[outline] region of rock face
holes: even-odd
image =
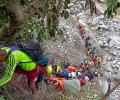
[[[72,2],[72,3],[68,5],[69,9],[67,9],[71,17],[70,18],[66,20],[62,19],[60,21],[60,29],[62,29],[64,33],[63,39],[59,36],[54,42],[50,40],[46,44],[47,49],[48,47],[48,51],[52,52],[53,51],[59,53],[59,55],[63,57],[63,59],[68,61],[73,64],[79,64],[80,61],[84,59],[82,58],[85,57],[84,50],[85,50],[84,45],[84,41],[81,39],[78,28],[76,26],[76,22],[75,20],[82,22],[85,27],[85,30],[88,36],[92,37],[94,45],[96,46],[99,52],[98,53],[104,54],[104,61],[103,72],[104,72],[106,77],[110,77],[112,75],[119,73],[120,69],[120,22],[118,22],[119,17],[118,16],[118,20],[116,16],[112,21],[112,19],[108,19],[105,17],[104,17],[103,13],[105,9],[105,5],[103,3],[103,0],[99,0],[103,4],[97,3],[97,5],[98,9],[103,8],[100,10],[98,15],[94,15],[91,17],[88,9],[84,9],[85,1],[86,0],[71,0]],[[120,92],[114,92],[113,95],[117,93],[117,96],[120,96]],[[111,98],[113,98],[112,96]],[[116,98],[115,100],[117,100]]]
[[[45,47],[46,49],[47,47],[48,52],[55,54],[57,53],[57,55],[54,55],[56,56],[58,55],[59,57],[58,58],[56,57],[58,61],[58,63],[61,62],[68,62],[72,64],[79,65],[81,61],[82,63],[83,59],[83,58],[87,57],[85,55],[85,46],[84,42],[81,37],[79,31],[79,30],[75,24],[74,19],[72,18],[68,18],[66,21],[63,17],[60,21],[60,25],[59,26],[62,31],[63,31],[64,35],[62,36],[58,36],[57,35],[56,40],[53,41],[53,40],[46,41],[48,42],[44,45]],[[62,58],[59,58],[60,57]]]
[[[118,75],[119,72],[120,74],[120,22],[115,21],[110,19],[110,20],[103,16],[104,9],[104,5],[103,4],[104,0],[98,0],[98,1],[103,3],[101,4],[97,3],[98,11],[99,9],[99,13],[98,15],[94,15],[91,17],[88,9],[84,9],[85,4],[85,0],[71,0],[71,3],[67,6],[70,8],[66,9],[69,12],[70,16],[66,21],[63,17],[62,19],[61,17],[59,27],[63,32],[64,34],[60,36],[56,36],[56,39],[47,40],[44,44],[44,46],[47,52],[52,54],[54,55],[56,60],[57,60],[56,63],[64,62],[68,62],[74,65],[79,65],[83,60],[86,56],[85,50],[85,46],[84,42],[81,37],[80,34],[78,27],[77,27],[79,22],[80,22],[84,25],[85,29],[85,33],[91,37],[92,38],[92,42],[97,48],[98,54],[103,54],[104,56],[103,68],[102,70],[104,74],[106,77],[110,77],[113,75]],[[120,89],[116,89],[116,91],[112,93],[111,98],[110,96],[109,100],[120,100]],[[31,100],[29,99],[24,99],[27,100]],[[45,93],[45,95],[44,98],[46,95]]]
[[[66,20],[63,18],[60,19],[60,21],[59,28],[63,31],[64,35],[62,36],[56,36],[56,40],[50,40],[45,43],[44,46],[47,50],[47,51],[52,53],[56,53],[60,56],[61,56],[62,61],[69,62],[69,63],[73,64],[78,65],[82,62],[85,57],[86,59],[85,44],[82,38],[81,37],[78,26],[79,22],[80,22],[84,25],[85,29],[85,31],[86,35],[91,37],[95,37],[95,35],[91,29],[90,24],[89,26],[90,22],[93,27],[100,21],[96,18],[95,18],[93,22],[91,18],[90,20],[90,16],[87,16],[83,9],[83,8],[85,5],[85,4],[84,0],[80,2],[81,1],[74,0],[68,5],[69,9],[65,9],[69,12],[70,17]],[[102,54],[103,51],[102,51],[100,47],[97,43],[96,38],[92,38],[92,42],[97,48],[98,53]],[[62,62],[61,61],[57,61],[60,62]]]

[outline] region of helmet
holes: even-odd
[[[76,73],[75,72],[71,72],[72,78],[76,78]]]
[[[89,79],[88,75],[87,77],[86,75],[84,78],[85,81],[88,81]]]
[[[52,66],[47,66],[46,68],[46,72],[47,74],[51,74],[52,72]]]

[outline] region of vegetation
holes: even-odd
[[[53,0],[20,0],[16,1],[12,0],[0,0],[0,40],[5,40],[4,38],[10,39],[10,37],[12,37],[12,39],[15,34],[19,34],[19,35],[24,38],[33,37],[33,33],[37,33],[37,40],[41,42],[43,42],[44,39],[47,39],[51,37],[55,37],[55,34],[60,32],[58,28],[59,20],[60,16],[67,18],[68,16],[68,14],[65,9],[67,8],[67,4],[71,3],[70,2],[70,0],[57,0],[59,1]],[[113,18],[113,15],[117,13],[117,9],[120,7],[120,3],[117,2],[117,0],[106,0],[107,8],[104,14],[106,16],[109,18]],[[96,13],[95,1],[93,0],[86,0],[86,7],[88,6],[90,7],[90,11],[92,17],[93,13]],[[35,21],[36,19],[36,23]]]
[[[1,13],[0,20],[0,40],[4,40],[3,38],[13,37],[16,34],[21,33],[19,34],[23,37],[31,36],[33,34],[29,34],[29,33],[37,31],[38,35],[38,40],[43,41],[45,37],[45,39],[47,39],[49,37],[54,37],[56,32],[60,32],[59,31],[57,27],[58,27],[59,18],[60,16],[64,16],[66,19],[68,16],[67,12],[60,8],[66,8],[68,3],[71,1],[69,0],[64,0],[66,1],[61,0],[57,0],[59,1],[57,2],[54,0],[20,0],[16,1],[12,0],[1,0],[0,3],[0,9]],[[33,18],[35,20],[40,20],[40,22],[33,22]],[[44,37],[42,39],[39,37]],[[18,31],[22,30],[21,31],[21,32]]]
[[[113,15],[116,14],[117,14],[117,10],[120,6],[120,5],[119,1],[118,3],[117,0],[106,0],[107,5],[107,9],[105,10],[104,15],[108,17],[109,18],[113,18]]]

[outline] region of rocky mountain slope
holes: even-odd
[[[56,39],[52,39],[48,40],[44,43],[44,47],[46,48],[46,51],[52,54],[56,57],[56,64],[59,63],[64,62],[68,62],[74,65],[78,65],[82,62],[85,57],[86,59],[85,46],[84,42],[82,39],[79,32],[78,23],[81,22],[84,26],[86,35],[88,35],[92,38],[92,42],[97,48],[97,53],[101,55],[103,55],[104,59],[103,65],[102,65],[101,69],[98,70],[102,71],[102,73],[105,79],[111,78],[113,75],[117,75],[120,71],[120,25],[119,14],[113,19],[108,19],[102,15],[105,9],[105,4],[97,2],[97,6],[98,14],[96,15],[94,14],[91,18],[89,10],[84,8],[85,2],[85,0],[71,0],[72,2],[67,6],[70,8],[66,9],[69,12],[70,16],[68,19],[61,18],[60,21],[59,28],[63,31],[63,35],[58,35],[57,34]],[[5,92],[6,96],[9,96],[9,98],[14,99],[14,95],[17,97],[17,100],[31,100],[30,97],[26,97],[24,96],[18,91],[14,88],[11,91],[10,85],[7,86],[8,90],[9,91]],[[120,88],[117,88],[112,94],[109,100],[120,100]],[[40,89],[44,91],[40,91],[39,96],[40,97],[45,99],[46,98],[47,99],[51,97],[51,100],[52,100],[52,97],[50,96],[47,97],[46,96],[46,92],[44,87]],[[91,88],[92,89],[93,88],[91,84],[86,88],[82,90],[84,94],[84,91],[88,91],[85,93],[92,92],[90,89]],[[84,98],[86,95],[90,96],[87,94],[86,93],[83,97],[83,100],[88,100],[88,99]],[[72,96],[69,100],[73,99]],[[12,92],[16,92],[16,94],[12,94],[14,93]],[[78,100],[79,97],[74,100]],[[57,98],[56,98],[57,100],[61,100]],[[111,83],[114,85],[114,82]],[[89,99],[90,100],[94,100],[93,99]],[[4,91],[2,90],[0,90],[0,91]],[[6,92],[10,91],[9,92],[9,93]],[[40,100],[42,99],[37,99]],[[55,99],[55,95],[54,98]]]
[[[120,28],[119,11],[118,9],[118,13],[113,19],[109,19],[105,17],[104,17],[103,13],[106,8],[106,6],[103,2],[101,3],[96,2],[97,11],[97,15],[94,14],[91,18],[89,10],[84,8],[85,2],[85,0],[72,0],[72,1],[73,2],[68,5],[69,7],[70,8],[66,9],[69,13],[70,14],[70,18],[66,20],[62,19],[60,21],[60,29],[62,29],[64,33],[63,40],[64,38],[64,42],[61,41],[63,41],[59,36],[58,39],[56,41],[52,42],[48,42],[46,45],[49,49],[50,50],[57,52],[59,54],[68,61],[73,64],[79,64],[82,59],[83,61],[83,56],[85,59],[84,45],[84,41],[81,39],[77,25],[77,24],[79,21],[83,23],[86,30],[86,34],[93,38],[92,39],[94,44],[97,48],[98,49],[98,53],[103,54],[104,58],[104,62],[102,66],[101,70],[104,74],[104,78],[109,78],[119,73],[120,71]],[[115,99],[109,99],[112,100],[119,100],[120,98],[120,93],[119,88],[112,93],[111,98],[113,97]]]

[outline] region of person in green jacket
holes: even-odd
[[[36,63],[32,61],[31,56],[30,58],[27,54],[20,50],[17,50],[13,51],[7,58],[7,53],[9,52],[10,48],[8,47],[3,47],[5,48],[1,48],[0,51],[0,62],[5,62],[7,65],[6,71],[5,71],[3,76],[0,79],[0,87],[9,82],[10,80],[11,85],[13,85],[17,87],[18,89],[23,90],[21,91],[25,93],[29,93],[28,91],[23,88],[23,84],[19,83],[22,85],[17,85],[16,82],[17,76],[20,74],[27,76],[28,80],[28,82],[29,90],[33,92],[31,93],[35,94],[37,91],[35,84],[35,83],[40,72],[40,68]],[[20,63],[22,62],[30,62],[28,63]]]

